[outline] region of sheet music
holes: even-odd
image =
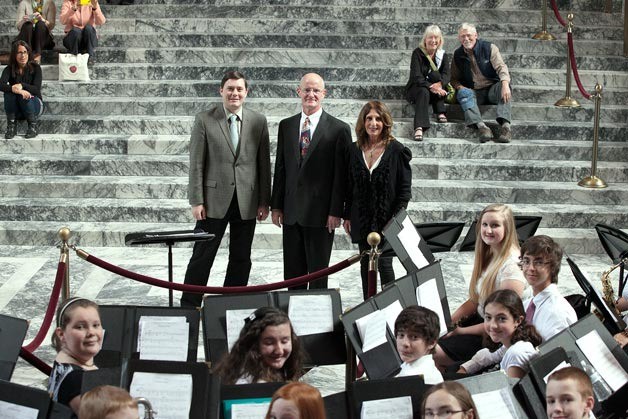
[[[237,340],[244,324],[244,320],[252,314],[258,308],[251,308],[249,309],[226,310],[226,329],[228,350],[231,351],[234,344]]]
[[[601,338],[597,331],[593,330],[582,337],[576,340],[577,345],[597,371],[611,388],[614,392],[621,388],[628,380],[628,374],[618,362]]]
[[[34,408],[23,406],[0,400],[0,412],[2,412],[2,419],[37,419],[40,410]]]
[[[361,415],[361,419],[389,419],[394,416],[395,419],[412,419],[413,417],[412,400],[410,396],[404,396],[400,397],[365,401],[362,404]]]
[[[140,354],[140,359],[147,360],[187,361],[189,335],[189,326],[185,316],[141,316],[138,325],[138,340],[137,347]]]
[[[129,391],[132,397],[145,397],[150,401],[155,411],[159,412],[159,419],[188,419],[190,411],[191,405],[193,386],[192,376],[189,374],[178,374],[135,372],[133,375]],[[143,417],[143,408],[140,406],[140,416]]]
[[[290,296],[288,310],[288,314],[295,332],[299,336],[333,332],[333,321],[332,300],[331,295],[296,295]]]
[[[429,263],[419,248],[419,243],[421,242],[421,238],[409,217],[406,217],[402,223],[402,229],[397,236],[415,266],[419,269],[429,265]]]
[[[366,352],[378,346],[387,342],[386,335],[387,326],[385,314],[379,310],[377,310],[355,321],[362,341],[362,350]]]
[[[395,329],[394,327],[397,318],[403,309],[399,300],[396,301],[384,308],[380,310],[384,313],[388,326],[393,334]]]
[[[439,336],[443,336],[448,332],[444,314],[438,289],[437,283],[435,277],[418,286],[416,290],[417,304],[433,311],[438,315],[440,327]]]
[[[472,398],[478,410],[478,416],[483,419],[517,419],[517,417],[513,402],[508,388],[502,388],[504,389],[474,394],[473,393]]]
[[[565,361],[563,361],[559,364],[547,374],[543,377],[543,379],[546,385],[548,382],[549,376],[555,372],[556,371],[561,369],[566,368],[571,366],[571,364]]]
[[[231,408],[231,419],[257,419],[264,418],[267,412],[270,405],[270,401],[265,403],[243,403],[233,404]]]

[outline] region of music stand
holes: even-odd
[[[449,252],[460,236],[465,224],[462,222],[438,222],[436,223],[419,223],[413,224],[421,236],[425,239],[429,248],[432,253],[443,252]]]
[[[534,235],[543,217],[537,216],[514,216],[515,226],[519,242],[521,243]],[[473,221],[459,249],[460,252],[467,251],[472,251],[475,249],[476,235],[475,233],[477,221]]]
[[[213,240],[216,236],[201,230],[183,230],[181,231],[153,232],[148,232],[130,233],[125,236],[125,245],[130,246],[136,245],[155,244],[165,243],[168,247],[168,281],[173,283],[173,265],[172,248],[175,243],[180,242],[192,242]],[[173,291],[169,288],[169,306],[173,308]]]
[[[622,332],[626,329],[626,325],[624,321],[613,312],[596,289],[590,283],[576,264],[568,255],[566,259],[570,267],[575,278],[585,294],[589,302],[594,304],[602,315],[604,325],[612,335]]]
[[[401,209],[387,224],[383,229],[382,233],[386,239],[386,243],[382,247],[380,257],[392,257],[396,255],[408,273],[413,273],[435,261],[433,256],[425,239],[417,231],[414,224],[405,209]],[[413,248],[416,243],[417,248]]]
[[[625,258],[628,257],[628,234],[627,234],[620,230],[603,224],[597,224],[595,228],[598,234],[598,236],[603,247],[615,265],[619,263]],[[622,294],[628,278],[624,274],[624,265],[622,264],[619,268],[619,280],[618,295],[621,296]]]

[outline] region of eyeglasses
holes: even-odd
[[[457,410],[455,411],[447,409],[446,410],[442,410],[435,412],[428,410],[427,409],[424,413],[424,418],[428,419],[437,418],[448,418],[457,413],[461,413],[466,411],[464,410]]]
[[[531,265],[535,267],[535,268],[539,268],[543,266],[548,265],[551,263],[546,261],[540,260],[531,260],[526,258],[521,260],[518,265],[522,269]]]
[[[28,55],[28,51],[19,51],[15,54],[18,55]]]
[[[317,96],[319,96],[323,91],[324,90],[309,88],[305,88],[307,89],[300,89],[302,93],[307,94],[313,94]]]

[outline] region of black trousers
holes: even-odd
[[[289,279],[315,272],[328,267],[333,244],[334,232],[329,233],[326,227],[303,227],[298,224],[290,225],[283,224],[283,231],[284,279]],[[326,276],[309,283],[309,289],[316,289],[327,288],[328,277]],[[307,285],[292,287],[289,289],[308,289]]]
[[[16,39],[17,40],[22,40],[30,45],[34,55],[40,55],[43,49],[54,49],[54,41],[52,36],[45,23],[40,20],[34,26],[32,22],[24,22]]]
[[[421,127],[425,130],[429,129],[430,125],[429,104],[432,104],[433,113],[437,114],[446,113],[445,102],[445,97],[431,93],[428,88],[424,87],[414,86],[411,92],[415,99],[415,104],[414,129]]]
[[[395,281],[395,274],[393,268],[393,257],[378,258],[378,270],[382,290],[388,283]],[[361,258],[360,263],[363,297],[365,301],[367,299],[368,283],[368,270],[369,258],[365,256]],[[359,250],[361,254],[364,250],[370,250],[371,247],[366,240],[358,241]],[[383,243],[378,247],[382,247],[384,243]]]
[[[78,55],[76,54],[87,52],[90,56],[94,56],[96,47],[98,46],[97,34],[95,28],[91,25],[86,25],[83,29],[77,28],[73,28],[67,33],[63,39],[63,44],[70,54]]]
[[[224,282],[224,286],[243,286],[247,285],[251,268],[251,247],[254,235],[256,223],[255,219],[245,220],[241,219],[236,193],[235,192],[232,201],[225,217],[221,219],[209,218],[197,221],[195,229],[201,229],[209,233],[215,234],[215,240],[195,242],[193,253],[188,265],[184,280],[184,284],[207,285],[209,275],[228,223],[230,228],[229,251],[229,259]],[[182,307],[187,306],[200,307],[203,295],[183,292],[180,302]]]

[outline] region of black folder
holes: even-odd
[[[193,387],[189,418],[194,419],[217,418],[219,415],[220,387],[219,378],[211,374],[208,365],[204,363],[194,362],[154,361],[148,361],[136,359],[130,360],[126,369],[122,375],[123,387],[129,391],[134,372],[143,372],[169,374],[188,374],[192,375]],[[159,413],[159,409],[155,405],[155,400],[148,399],[152,404],[154,409]],[[137,397],[141,395],[133,395]]]
[[[556,348],[563,348],[569,360],[571,365],[581,368],[583,363],[589,368],[593,368],[590,362],[577,345],[576,340],[595,330],[620,366],[626,371],[628,371],[628,356],[614,339],[607,329],[593,313],[588,315],[542,344],[538,348],[541,355],[546,355]],[[605,413],[625,414],[627,406],[625,401],[628,397],[628,382],[620,388],[605,400],[600,401],[594,408],[596,415],[600,407]]]
[[[57,403],[51,401],[49,394],[46,391],[9,382],[10,381],[0,380],[0,401],[34,409],[38,411],[37,419],[70,419],[72,414],[70,409]]]
[[[537,216],[514,216],[515,226],[519,242],[522,243],[526,240],[534,235],[543,217]],[[475,249],[476,235],[476,229],[477,221],[473,221],[469,228],[467,233],[460,246],[459,251],[472,251]]]
[[[351,418],[361,418],[362,404],[366,401],[400,397],[406,396],[410,396],[412,401],[413,418],[421,419],[421,405],[424,394],[428,387],[421,376],[404,377],[352,382],[348,392],[348,396],[351,412]],[[394,412],[391,412],[391,417],[394,417]]]
[[[415,227],[422,238],[424,238],[429,248],[432,253],[443,252],[449,252],[459,238],[464,227],[465,223],[461,222],[439,222],[435,223],[419,223],[415,224]]]
[[[628,256],[628,234],[627,234],[620,230],[604,224],[597,224],[595,228],[601,243],[604,249],[615,264],[619,263],[621,259]]]
[[[467,388],[472,395],[486,392],[495,391],[503,389],[507,389],[514,406],[515,412],[515,417],[525,418],[526,416],[522,407],[519,403],[512,390],[517,380],[511,379],[501,371],[494,372],[468,377],[456,380]]]
[[[28,321],[0,314],[0,379],[10,381],[21,348],[28,329]]]
[[[205,297],[202,310],[203,328],[206,360],[214,365],[228,351],[226,323],[226,310],[232,310],[249,309],[254,310],[261,307],[276,307],[287,313],[291,296],[306,295],[329,295],[332,303],[333,332],[300,336],[299,338],[306,353],[308,365],[324,365],[341,364],[346,362],[346,348],[343,330],[339,319],[342,309],[341,299],[338,291],[334,289],[314,289],[312,290],[296,290],[259,293],[219,295],[209,295]]]
[[[225,419],[227,416],[226,412],[230,408],[226,405],[231,401],[242,401],[249,400],[252,402],[258,402],[261,400],[266,400],[270,401],[275,392],[286,383],[280,382],[273,382],[269,383],[259,383],[235,385],[222,385],[220,388],[220,397],[219,402],[220,418]]]
[[[382,249],[383,253],[381,257],[390,257],[395,254],[409,274],[418,271],[421,267],[415,265],[410,256],[408,251],[397,235],[404,229],[403,224],[404,220],[409,219],[411,224],[414,225],[405,209],[402,209],[387,223],[382,232],[386,239],[386,244]],[[429,264],[433,263],[435,259],[425,239],[421,237],[419,233],[415,230],[416,235],[420,237],[419,249]],[[389,245],[392,251],[388,250]]]
[[[102,349],[95,358],[95,364],[101,368],[114,367],[120,367],[126,359],[139,358],[137,343],[139,327],[139,321],[142,316],[182,316],[186,317],[189,329],[189,337],[187,357],[187,362],[195,362],[197,358],[199,332],[200,314],[198,310],[193,308],[163,307],[135,306],[117,306],[101,305],[99,308],[102,324],[105,331]]]
[[[446,290],[443,278],[442,269],[439,261],[425,267],[413,275],[415,291],[414,296],[416,300],[416,289],[421,285],[435,278],[440,301],[442,307],[444,319],[447,326],[451,323],[451,317]]]
[[[349,410],[348,406],[347,393],[346,391],[341,391],[343,392],[336,393],[323,397],[323,401],[325,406],[326,417],[330,419],[345,419],[349,418]]]

